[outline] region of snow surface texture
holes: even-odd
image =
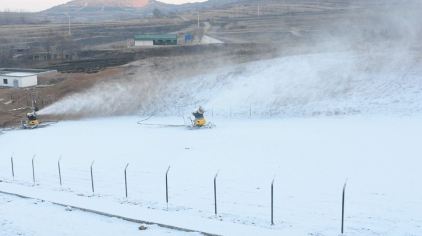
[[[141,225],[117,219],[100,216],[68,208],[58,206],[38,200],[23,199],[18,197],[0,194],[0,235],[5,236],[19,235],[60,236],[72,236],[76,235],[81,236],[88,236],[97,235],[106,236],[125,235],[129,236],[138,235],[146,235],[150,236],[155,235],[186,235],[186,231],[182,233],[174,230],[165,229],[154,225],[147,226],[147,230],[141,231],[137,228]]]
[[[341,190],[347,178],[345,235],[422,235],[422,193],[419,180],[422,179],[420,137],[422,126],[420,116],[394,118],[357,116],[353,118],[317,118],[273,120],[213,120],[219,125],[215,129],[197,130],[136,125],[136,117],[64,122],[43,129],[12,131],[0,136],[0,176],[7,182],[0,183],[0,190],[20,193],[86,207],[136,218],[224,235],[338,235],[340,230],[341,202]],[[270,226],[270,183],[275,176],[275,226]],[[218,171],[218,215],[214,217],[213,178]],[[170,164],[169,195],[170,203],[167,210],[165,199],[165,172]],[[152,123],[184,123],[180,118],[158,118],[148,121]],[[94,159],[95,196],[92,198],[89,166]],[[57,162],[62,155],[63,188],[58,185]],[[124,196],[124,180],[123,169],[128,162],[128,200]],[[35,173],[37,185],[32,187],[31,159],[35,153]],[[10,158],[13,152],[15,166],[15,181],[10,177]],[[33,143],[35,139],[37,144],[28,148],[22,148],[23,144]],[[23,216],[22,210],[12,214]]]
[[[397,113],[407,114],[422,111],[422,106],[419,102],[422,98],[422,71],[418,71],[412,63],[413,58],[395,58],[388,60],[381,54],[362,55],[344,52],[342,53],[328,53],[292,56],[250,63],[222,69],[213,73],[175,82],[162,82],[163,86],[154,87],[142,86],[145,82],[139,81],[140,86],[134,86],[137,80],[124,83],[105,83],[80,94],[71,95],[43,110],[40,114],[93,114],[98,115],[125,114],[129,111],[145,114],[166,115],[181,115],[186,114],[200,104],[215,116],[254,117],[336,115],[366,113],[382,113],[386,114]],[[371,60],[377,61],[386,60],[382,67],[370,64]]]

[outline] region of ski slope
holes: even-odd
[[[250,116],[266,118],[271,117],[307,117],[333,115],[378,114],[388,115],[421,113],[422,85],[422,73],[420,59],[416,58],[415,52],[400,48],[394,48],[361,52],[341,50],[330,52],[287,56],[238,64],[227,62],[227,66],[214,69],[208,73],[186,78],[174,78],[169,71],[170,80],[152,76],[147,78],[140,77],[101,83],[85,91],[68,96],[39,112],[46,115],[84,116],[95,117],[101,116],[136,114],[167,116],[183,116],[199,105],[206,107],[213,116],[246,118]]]
[[[210,233],[226,235],[336,235],[340,233],[341,195],[343,184],[347,179],[345,235],[422,235],[422,191],[419,183],[422,178],[421,163],[420,135],[422,131],[422,118],[416,114],[411,116],[351,116],[308,118],[262,119],[214,119],[217,128],[202,130],[191,130],[181,127],[158,127],[137,125],[138,117],[121,117],[64,122],[42,129],[10,131],[0,136],[0,190],[19,193],[43,199],[91,208],[123,216]],[[270,183],[275,179],[275,226],[270,225]],[[183,124],[183,119],[175,117],[158,118],[153,116],[148,122],[166,124]],[[217,172],[218,215],[214,217],[213,178]],[[165,199],[165,173],[169,165],[169,202],[168,209]],[[124,168],[128,162],[128,199],[125,198],[124,179]],[[93,172],[95,183],[95,195],[91,193],[90,166],[94,159]],[[59,186],[57,163],[60,156],[61,160],[63,187]],[[32,186],[31,160],[34,156],[35,169],[36,186]],[[15,180],[11,178],[10,155],[14,156]]]
[[[135,235],[164,235],[168,234],[175,235],[186,235],[186,232],[180,232],[173,230],[162,228],[155,225],[147,226],[147,229],[142,231],[137,228],[141,225],[121,220],[83,212],[75,209],[56,206],[40,200],[30,200],[8,195],[0,194],[0,205],[2,206],[0,210],[0,235],[8,236],[15,235],[42,235],[46,236],[67,235],[75,235],[82,236],[99,235],[103,236],[124,235],[128,236]],[[20,211],[20,215],[15,213]],[[23,217],[22,213],[26,214]]]

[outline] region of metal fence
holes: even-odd
[[[209,177],[213,184],[209,186],[212,190],[212,196],[209,197],[213,199],[213,212],[216,217],[220,217],[219,212],[220,208],[219,203],[219,197],[225,192],[218,187],[221,182],[219,178],[219,171],[215,175]],[[273,227],[276,223],[275,215],[275,210],[274,206],[277,200],[277,190],[275,186],[276,177],[268,184],[270,196],[268,196],[268,224]],[[162,184],[165,189],[165,196],[161,199],[165,200],[166,208],[168,211],[171,200],[172,192],[168,191],[171,184],[171,179],[169,174],[171,170],[171,166],[169,166],[162,172]],[[124,192],[117,195],[122,195],[125,199],[129,199],[131,193],[129,184],[130,180],[128,175],[129,171],[136,171],[135,169],[131,170],[129,167],[131,163],[127,163],[122,170],[115,170],[117,171],[121,171],[122,175],[122,188]],[[339,208],[341,208],[341,216],[339,219],[340,229],[340,233],[344,235],[345,229],[345,217],[346,195],[347,179],[343,186],[341,194],[339,194],[339,200],[341,197],[341,206],[339,203]],[[86,169],[90,172],[90,178],[91,197],[99,194],[98,188],[96,190],[95,180],[99,178],[95,171],[95,161],[94,159]],[[37,156],[33,155],[31,159],[31,164],[32,186],[37,186],[42,184],[40,180],[37,177],[38,169]],[[63,165],[61,156],[57,161],[57,179],[55,180],[50,180],[50,182],[56,182],[58,186],[62,188],[66,179],[62,174],[62,169]],[[10,159],[10,163],[11,183],[18,184],[21,183],[16,180],[16,172],[15,157],[11,156]],[[17,172],[22,173],[29,170],[20,170]],[[172,173],[173,176],[178,173]],[[83,183],[87,185],[86,181]],[[71,191],[76,193],[78,191]],[[56,175],[54,174],[50,176]]]

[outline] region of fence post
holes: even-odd
[[[344,221],[345,205],[345,194],[347,183],[347,181],[346,181],[343,187],[342,198],[342,216],[341,220],[342,218],[341,225],[341,234],[345,233],[344,232]]]
[[[14,181],[15,175],[14,170],[14,166],[13,155],[11,157],[11,166],[12,178]]]
[[[249,117],[251,120],[252,116],[252,106],[250,103],[249,112]]]
[[[271,185],[271,225],[274,225],[274,180],[273,178]]]
[[[62,182],[61,169],[61,156],[58,161],[58,168],[59,180],[60,186],[62,186]]]
[[[166,172],[165,178],[166,184],[166,197],[167,211],[168,209],[169,199],[168,184],[168,174],[171,166],[169,166]]]
[[[128,197],[128,192],[127,177],[127,169],[129,165],[129,164],[128,162],[124,170],[125,182],[125,195],[127,199]]]
[[[36,182],[35,177],[35,173],[34,160],[36,156],[35,154],[32,159],[32,172],[33,180],[33,184],[34,186]]]
[[[218,172],[217,172],[214,178],[214,210],[216,217],[217,215],[217,183],[216,181],[218,176]]]
[[[94,186],[93,171],[93,167],[95,160],[91,163],[90,169],[91,175],[91,183],[92,191],[93,195],[95,193]]]

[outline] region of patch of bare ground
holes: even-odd
[[[0,91],[0,127],[19,125],[25,114],[31,110],[31,97],[34,93],[37,102],[37,106],[41,109],[69,95],[85,91],[95,85],[111,81],[117,82],[131,80],[137,80],[141,83],[147,81],[150,86],[154,86],[154,80],[159,77],[161,81],[172,80],[178,80],[210,72],[220,67],[230,64],[236,64],[264,58],[272,58],[278,55],[278,51],[270,45],[252,44],[230,44],[226,45],[216,45],[181,47],[167,47],[144,49],[138,49],[132,52],[138,60],[119,66],[104,68],[95,73],[58,73],[47,76],[41,76],[39,79],[39,87],[28,89],[2,88]],[[78,119],[85,115],[81,114],[82,115],[45,117],[41,117],[42,120],[57,120]],[[78,63],[77,67],[90,66],[89,64]],[[64,66],[71,68],[76,65],[69,64]]]

